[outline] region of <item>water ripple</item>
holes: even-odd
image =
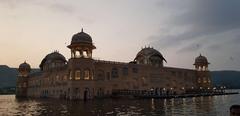
[[[0,115],[7,116],[33,116],[31,115],[38,116],[46,115],[51,116],[77,116],[81,115],[82,116],[90,116],[94,115],[99,116],[140,116],[138,115],[145,116],[173,116],[171,115],[182,116],[188,115],[195,116],[224,116],[229,115],[229,107],[234,104],[240,104],[240,95],[239,94],[235,95],[223,96],[203,97],[200,97],[176,99],[143,99],[139,100],[131,99],[106,99],[89,101],[85,102],[81,101],[63,101],[52,99],[15,99],[15,95],[0,95]]]

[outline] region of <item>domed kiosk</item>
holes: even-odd
[[[20,64],[18,69],[19,73],[18,78],[16,80],[16,97],[26,97],[27,95],[28,80],[29,74],[31,70],[31,66],[25,61],[24,63]]]
[[[167,62],[161,53],[153,48],[147,47],[145,48],[144,48],[140,51],[139,51],[134,60],[137,64],[145,64],[152,65],[158,67],[163,67],[163,61]]]
[[[73,35],[72,37],[71,44],[67,46],[70,50],[71,48],[71,57],[74,58],[82,58],[80,57],[88,58],[92,58],[92,50],[97,48],[93,45],[92,39],[90,35],[82,31],[84,30],[82,28],[81,32],[78,33]]]
[[[92,43],[92,39],[90,35],[84,32],[83,33],[83,28],[82,31],[78,33],[73,35],[72,38],[71,44],[86,43],[90,43],[91,44]]]
[[[196,70],[203,71],[208,70],[208,65],[210,64],[205,56],[203,56],[200,54],[199,56],[195,58],[195,63],[192,65],[195,65]]]
[[[24,63],[20,64],[18,70],[20,74],[20,76],[27,77],[31,70],[31,66],[25,61]]]
[[[200,88],[204,88],[206,89],[211,88],[211,78],[210,73],[208,69],[208,65],[210,64],[205,56],[203,56],[200,54],[199,56],[195,58],[195,63],[193,65],[195,66],[197,78],[197,83]]]

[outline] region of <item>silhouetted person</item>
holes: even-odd
[[[232,105],[230,108],[230,116],[240,116],[240,105]]]

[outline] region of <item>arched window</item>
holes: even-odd
[[[123,67],[122,72],[124,76],[127,76],[128,74],[128,68],[127,67]]]
[[[79,70],[78,69],[75,73],[75,80],[80,80],[81,71]]]
[[[110,72],[108,72],[106,73],[107,77],[107,80],[111,80],[110,76]]]
[[[138,68],[134,68],[136,67],[132,68],[132,72],[134,73],[138,73]]]
[[[118,78],[118,69],[116,68],[112,68],[111,77],[114,78]]]
[[[76,56],[74,57],[78,58],[82,57],[81,56],[80,52],[78,51],[74,52],[77,54],[75,54]]]
[[[51,63],[51,68],[54,68],[55,67],[55,63]]]
[[[27,88],[27,85],[25,81],[23,84],[24,89],[26,86]]]
[[[87,51],[83,51],[83,57],[86,58],[87,58]]]
[[[84,72],[84,78],[85,80],[89,80],[90,78],[90,73],[89,69],[85,69]]]
[[[56,75],[56,81],[59,81],[60,80],[58,75]]]
[[[142,85],[146,85],[146,81],[145,77],[142,77],[141,81],[142,83]]]
[[[71,51],[71,58],[75,58],[74,57],[75,52],[73,51]]]
[[[104,80],[105,79],[105,75],[103,70],[98,70],[97,73],[97,80]]]

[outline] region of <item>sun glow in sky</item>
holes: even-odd
[[[168,62],[167,66],[187,68],[193,68],[194,59],[200,54],[207,56],[210,63],[210,70],[240,70],[240,15],[240,1],[212,0],[213,1],[203,0],[139,0],[71,0],[7,0],[0,0],[0,64],[5,64],[11,67],[18,67],[18,65],[26,60],[33,67],[38,67],[41,61],[47,54],[57,50],[67,58],[70,58],[70,51],[66,46],[70,44],[72,35],[80,31],[84,27],[84,32],[88,33],[92,38],[97,49],[93,51],[93,57],[100,59],[127,62],[132,61],[139,50],[145,46],[151,46],[160,51]]]

